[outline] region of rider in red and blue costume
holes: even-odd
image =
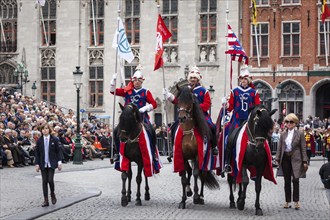
[[[188,77],[187,77],[189,84],[189,85],[193,90],[193,92],[199,102],[201,109],[205,115],[205,119],[210,127],[212,132],[213,137],[211,141],[212,153],[214,155],[218,155],[218,149],[216,143],[216,127],[211,118],[208,112],[211,106],[211,98],[208,90],[202,86],[200,82],[202,78],[202,76],[197,66],[194,66],[189,73]],[[168,100],[172,102],[173,104],[177,104],[178,102],[177,98],[171,93],[169,92],[165,89],[164,94]]]
[[[118,96],[124,97],[125,102],[125,106],[130,103],[135,103],[138,107],[144,122],[148,127],[148,129],[152,129],[152,126],[150,122],[148,112],[152,111],[153,109],[157,108],[157,104],[151,92],[147,89],[142,87],[142,85],[145,79],[141,70],[140,65],[136,70],[129,83],[126,87],[122,88],[115,88],[115,83],[117,75],[118,74],[114,74],[112,80],[110,84],[110,93],[113,94],[115,93]],[[154,160],[157,160],[155,154],[155,146],[153,146],[153,156]],[[118,160],[118,154],[114,154],[114,160]]]
[[[228,136],[233,129],[241,126],[248,118],[249,114],[249,110],[260,104],[260,99],[259,95],[252,82],[252,78],[250,75],[249,71],[246,66],[241,68],[239,79],[240,83],[238,87],[234,88],[231,92],[229,100],[227,104],[227,111],[232,112],[232,116],[229,125],[230,127]],[[233,146],[226,146],[226,151],[225,172],[231,172],[231,168],[230,163],[232,155]]]

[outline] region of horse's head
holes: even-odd
[[[119,129],[119,138],[123,141],[124,141],[130,137],[130,134],[134,133],[135,130],[140,130],[138,129],[142,121],[141,115],[139,112],[138,106],[133,103],[129,103],[124,107],[120,102],[119,104],[122,111],[122,112],[119,118],[119,125],[118,123]]]
[[[270,136],[273,130],[274,124],[274,122],[271,117],[277,110],[277,109],[272,110],[269,112],[263,105],[259,105],[254,108],[251,112],[248,121],[248,126],[251,133],[251,134],[257,142],[262,142]]]
[[[181,124],[187,121],[188,120],[192,120],[193,118],[193,108],[195,100],[195,98],[191,88],[187,87],[185,87],[181,89],[178,87],[177,87],[179,91],[178,102],[178,119]]]

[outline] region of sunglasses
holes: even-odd
[[[285,124],[286,123],[294,124],[296,122],[292,121],[289,121],[285,120]]]

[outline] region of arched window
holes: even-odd
[[[253,83],[255,84],[255,87],[258,92],[260,98],[261,104],[265,106],[266,108],[270,110],[271,108],[271,104],[273,100],[272,96],[272,92],[271,88],[264,83],[262,82]]]
[[[278,94],[279,103],[280,117],[281,118],[283,119],[287,114],[292,113],[296,114],[300,120],[303,116],[303,90],[300,86],[293,82],[285,82],[281,84],[282,89],[280,94]]]

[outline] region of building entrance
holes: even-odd
[[[321,120],[322,119],[330,117],[330,83],[328,83],[321,86],[320,87],[316,92],[316,98],[315,96],[316,104],[316,111],[315,111],[317,118],[318,116]]]

